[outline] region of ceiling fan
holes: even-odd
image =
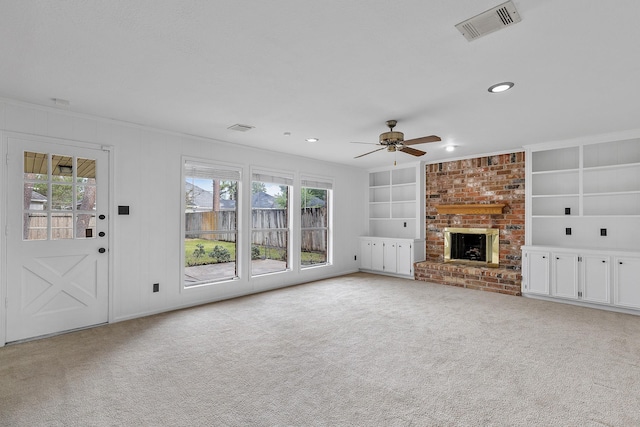
[[[386,123],[390,130],[379,135],[379,144],[371,143],[369,144],[381,145],[382,147],[355,157],[353,158],[359,158],[378,151],[385,149],[390,152],[394,152],[398,151],[418,157],[426,154],[426,152],[408,146],[414,145],[432,142],[436,142],[441,141],[441,138],[435,135],[427,136],[404,141],[404,133],[393,130],[397,123],[397,120],[388,120]]]

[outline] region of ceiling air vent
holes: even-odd
[[[508,1],[460,23],[455,26],[469,42],[488,34],[514,24],[521,21],[521,19],[512,1]]]
[[[231,126],[227,129],[243,132],[249,131],[255,127],[253,126],[241,124],[235,124]]]

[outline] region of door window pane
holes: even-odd
[[[96,238],[95,214],[96,208],[96,160],[46,153],[24,152],[23,239],[30,240],[88,238]]]
[[[73,239],[73,214],[69,213],[51,213],[51,240],[68,239]]]

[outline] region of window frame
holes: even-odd
[[[333,264],[333,194],[334,180],[330,178],[308,175],[300,175],[300,184],[298,192],[301,195],[304,188],[326,190],[326,227],[303,227],[302,220],[300,220],[299,233],[300,237],[299,254],[299,264],[301,270],[305,270],[330,266]],[[323,263],[304,265],[302,262],[302,244],[303,232],[307,230],[326,230],[326,261]]]
[[[253,278],[274,274],[279,274],[289,272],[293,270],[292,262],[293,248],[292,242],[294,237],[293,230],[293,212],[292,207],[295,202],[295,190],[294,173],[289,171],[259,168],[257,167],[251,169],[250,180],[250,184],[251,188],[249,200],[249,214],[250,220],[248,233],[250,250],[252,251],[254,246],[254,232],[286,232],[287,238],[287,247],[285,248],[286,258],[285,268],[281,270],[277,270],[258,273],[254,273],[254,260],[252,254],[249,270],[250,277]],[[253,223],[253,182],[259,182],[268,184],[287,185],[288,189],[286,213],[287,217],[286,228],[254,228]]]
[[[244,247],[242,240],[242,231],[243,218],[242,214],[243,174],[243,168],[238,165],[214,161],[207,159],[183,156],[181,160],[181,180],[180,227],[181,231],[180,248],[180,292],[232,282],[240,280],[242,275],[242,251]],[[201,231],[202,234],[230,234],[235,233],[235,275],[231,277],[225,277],[218,279],[202,281],[188,285],[185,281],[186,256],[185,247],[185,241],[187,233],[186,227],[187,191],[187,179],[193,175],[187,166],[202,167],[200,173],[206,170],[224,173],[210,175],[203,177],[203,179],[235,180],[237,188],[235,203],[235,230],[209,230]]]

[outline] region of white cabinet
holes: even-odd
[[[413,278],[413,263],[423,260],[424,252],[424,241],[412,239],[398,239],[374,237],[360,237],[360,269],[366,271],[379,272],[387,274]]]
[[[372,241],[368,239],[360,239],[360,268],[363,269],[368,269],[366,270],[372,269]]]
[[[370,236],[398,238],[421,239],[424,235],[424,224],[418,220],[424,217],[424,165],[414,166],[381,170],[369,173],[369,198],[368,210],[369,232]]]
[[[640,229],[637,225],[640,220],[640,137],[607,142],[585,143],[562,147],[546,144],[527,147],[527,220],[526,245],[533,245],[583,249],[596,249],[634,251],[640,238]]]
[[[629,312],[640,314],[640,255],[635,253],[616,251],[583,250],[579,251],[565,248],[551,247],[523,246],[523,270],[522,289],[523,295],[587,305],[593,307]]]
[[[614,257],[614,304],[622,307],[626,307],[636,309],[640,309],[640,257],[622,256]]]
[[[523,271],[522,290],[523,294],[528,293],[545,295],[549,294],[549,264],[550,252],[532,250],[530,251],[523,251]]]
[[[579,255],[571,253],[554,253],[552,256],[552,278],[551,283],[552,295],[560,297],[577,299],[579,295]]]
[[[610,271],[611,257],[607,255],[591,254],[586,254],[581,257],[582,269],[581,267],[582,288],[580,296],[583,300],[596,303],[610,303],[610,281],[611,273]]]
[[[638,132],[627,132],[606,140],[590,140],[545,143],[526,147],[526,246],[523,246],[523,295],[562,300],[567,302],[640,314],[640,253],[637,246],[640,239],[640,139]],[[545,254],[550,255],[550,263],[543,262]],[[545,288],[545,279],[550,286]]]

